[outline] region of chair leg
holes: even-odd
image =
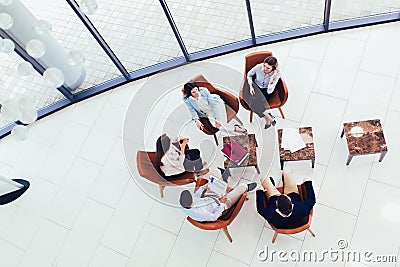
[[[250,124],[253,120],[253,111],[250,111]]]
[[[274,243],[278,235],[278,233],[279,232],[275,231],[272,241],[272,243]]]
[[[285,119],[284,113],[283,112],[280,106],[279,109],[279,110],[283,119]]]
[[[219,145],[218,140],[215,133],[214,132],[214,137],[217,147]]]
[[[232,239],[228,231],[227,227],[225,227],[224,226],[223,231],[230,242],[232,243],[233,240]]]
[[[307,229],[314,238],[316,236],[314,232],[309,228]]]
[[[163,194],[165,187],[165,186],[160,185],[159,187],[161,199],[162,198],[164,197],[164,192]]]

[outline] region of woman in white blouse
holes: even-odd
[[[258,64],[251,69],[247,74],[247,80],[250,87],[250,91],[251,99],[246,101],[249,105],[252,111],[254,111],[260,118],[264,118],[266,122],[265,129],[269,128],[271,125],[275,126],[276,122],[272,115],[273,114],[268,113],[266,106],[268,106],[268,101],[275,89],[275,87],[281,77],[281,74],[278,69],[278,63],[276,58],[272,56],[268,56],[262,63]]]
[[[203,175],[208,173],[209,169],[202,169],[206,163],[202,161],[200,155],[200,151],[197,149],[188,149],[187,146],[189,139],[187,138],[171,138],[165,134],[163,134],[157,139],[156,144],[156,152],[159,169],[158,171],[164,172],[166,180],[172,180],[174,175],[180,174],[186,171],[194,171],[198,175]]]

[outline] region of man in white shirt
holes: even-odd
[[[192,195],[189,190],[185,190],[181,192],[180,199],[180,203],[184,212],[191,218],[197,221],[216,221],[223,213],[227,209],[228,209],[239,200],[240,197],[243,193],[252,191],[256,188],[257,184],[255,182],[247,184],[242,183],[237,186],[230,191],[226,194],[221,197],[209,190],[207,184],[201,187]]]

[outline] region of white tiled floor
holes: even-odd
[[[140,113],[140,108],[145,108],[150,98],[156,99],[158,93],[180,85],[195,74],[210,71],[210,65],[199,63],[189,65],[125,85],[61,111],[32,125],[28,140],[20,143],[8,137],[0,140],[0,173],[9,177],[26,177],[31,183],[31,187],[20,199],[6,206],[0,206],[0,265],[9,267],[20,266],[91,266],[267,266],[282,266],[276,255],[273,263],[269,257],[264,263],[257,258],[261,249],[294,251],[338,249],[337,242],[341,239],[346,240],[352,250],[369,250],[376,255],[392,255],[400,257],[400,184],[397,174],[397,166],[400,155],[400,86],[398,38],[400,22],[310,37],[261,47],[210,60],[216,66],[233,66],[233,71],[242,72],[244,56],[251,51],[271,50],[276,54],[289,88],[289,100],[283,108],[287,119],[278,118],[278,127],[312,126],[315,138],[316,166],[312,170],[309,162],[289,162],[284,167],[291,169],[299,181],[305,177],[312,177],[317,197],[312,227],[317,237],[304,233],[291,236],[278,236],[275,244],[270,244],[274,232],[256,212],[254,194],[244,205],[243,209],[229,229],[234,241],[230,244],[222,232],[199,230],[187,222],[181,210],[158,201],[158,189],[136,175],[135,154],[143,140],[154,149],[155,138],[163,131],[179,132],[179,119],[186,119],[187,114],[173,110],[178,117],[171,121],[163,103],[154,110],[163,119],[148,124],[145,136],[142,129],[147,115]],[[349,166],[345,165],[347,154],[346,141],[340,137],[342,122],[370,118],[381,118],[389,150],[383,162],[378,163],[378,156],[371,155],[355,157]],[[375,262],[352,263],[332,262],[327,259],[317,264],[324,266],[381,266]],[[127,118],[132,136],[123,135],[121,131],[127,107],[136,114],[134,118]],[[278,156],[275,154],[271,168],[264,166],[262,170],[279,179],[280,172]],[[179,189],[165,188],[165,202],[176,202]],[[241,109],[239,115],[248,128],[255,128],[258,118],[249,126],[248,112]],[[263,138],[263,150],[273,149],[273,133]],[[240,173],[247,179],[258,179],[254,169]],[[177,97],[170,97],[165,104],[179,106],[183,102]],[[309,262],[289,262],[289,266],[311,266]],[[152,91],[139,90],[143,84],[154,86]],[[208,147],[213,141],[199,142],[199,146]],[[218,71],[214,69],[207,77],[214,77]],[[128,106],[135,94],[135,106]],[[384,266],[397,266],[392,262]],[[129,172],[126,163],[133,168]],[[140,189],[146,188],[148,195]]]

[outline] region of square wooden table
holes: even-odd
[[[349,165],[354,155],[355,156],[369,154],[381,153],[379,161],[380,162],[382,161],[387,152],[387,147],[383,132],[379,118],[372,120],[353,122],[344,123],[341,138],[346,135],[347,144],[349,153],[346,165]]]
[[[255,167],[258,174],[260,173],[258,166],[256,149],[258,145],[256,141],[255,134],[249,134],[247,135],[229,136],[223,137],[223,146],[224,146],[231,140],[233,140],[244,147],[249,153],[249,154],[248,158],[243,161],[240,165],[238,165],[230,160],[229,158],[225,157],[224,164],[224,168],[246,167],[253,166]]]
[[[286,150],[282,148],[282,137],[283,129],[279,129],[278,132],[279,152],[280,158],[281,170],[283,170],[284,164],[287,161],[310,160],[311,160],[312,168],[314,168],[315,162],[315,155],[313,139],[312,127],[303,127],[298,129],[300,134],[304,141],[306,145],[306,147],[292,153],[290,150]]]

